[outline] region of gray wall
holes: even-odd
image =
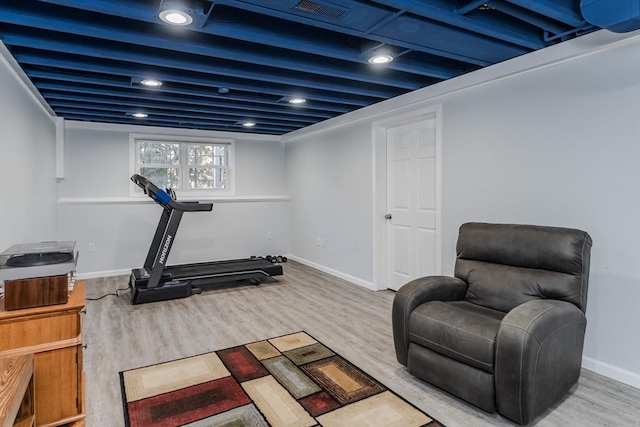
[[[446,271],[452,270],[455,253],[455,237],[458,225],[468,221],[505,222],[543,224],[579,228],[589,232],[594,241],[587,312],[588,328],[584,354],[588,357],[640,375],[640,315],[637,308],[640,298],[640,42],[626,47],[604,52],[451,97],[444,104],[444,256]],[[488,109],[487,99],[492,99]]]
[[[140,133],[212,137],[229,136],[210,132],[199,132],[161,129],[157,128],[92,125],[67,122],[65,144],[65,178],[60,184],[59,218],[58,225],[60,238],[76,240],[81,254],[77,271],[85,277],[124,271],[142,265],[162,210],[146,196],[134,201],[129,196],[129,133]],[[284,254],[289,252],[289,205],[285,180],[284,147],[278,138],[266,138],[244,134],[235,134],[236,160],[236,198],[231,197],[215,200],[213,212],[184,214],[169,260],[169,264],[247,257],[251,255]],[[89,244],[95,245],[95,252],[89,252]],[[272,239],[267,240],[267,232],[272,234]]]
[[[55,126],[50,116],[32,95],[5,58],[5,49],[3,44],[0,54],[0,252],[17,243],[36,242],[56,239],[56,204],[57,194],[55,174]]]
[[[476,221],[539,224],[580,228],[589,232],[594,240],[591,269],[585,366],[640,386],[640,176],[640,35],[616,44],[599,45],[599,40],[610,35],[596,33],[546,51],[487,69],[481,73],[505,76],[457,90],[455,80],[446,81],[449,92],[433,87],[411,94],[407,101],[395,99],[371,108],[375,117],[356,112],[357,122],[349,121],[348,115],[331,122],[286,135],[288,178],[290,182],[292,253],[320,265],[370,282],[373,270],[372,227],[372,123],[423,106],[441,104],[443,111],[443,272],[452,274],[458,228],[463,222]],[[317,248],[313,238],[319,233],[327,234],[328,248]],[[586,52],[564,61],[561,54],[575,55],[575,50]],[[545,55],[555,56],[553,65],[545,64]]]
[[[288,184],[291,198],[291,253],[295,256],[366,282],[372,282],[372,209],[373,197],[371,179],[372,175],[371,130],[370,124],[359,122],[353,125],[325,131],[288,144],[286,151]],[[325,247],[315,245],[318,238],[326,240]]]

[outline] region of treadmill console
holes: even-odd
[[[165,209],[174,209],[185,212],[204,211],[210,211],[214,208],[212,203],[204,203],[194,202],[182,203],[175,200],[175,193],[170,188],[168,192],[161,189],[144,177],[138,174],[131,175],[131,180],[143,190],[145,194],[151,198]]]

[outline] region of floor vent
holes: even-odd
[[[300,0],[294,7],[295,10],[301,11],[309,13],[316,15],[320,15],[324,17],[335,19],[339,19],[343,17],[349,10],[345,8],[318,1]]]

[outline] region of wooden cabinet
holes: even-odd
[[[10,311],[4,309],[4,302],[0,302],[0,358],[34,354],[36,397],[36,425],[50,427],[73,423],[83,423],[85,418],[84,397],[84,377],[82,365],[82,314],[85,304],[85,282],[77,282],[66,304],[54,305]]]
[[[35,422],[35,396],[34,373],[34,358],[32,354],[12,357],[0,358],[0,427],[32,427]]]

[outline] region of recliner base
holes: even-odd
[[[407,366],[411,374],[456,396],[488,412],[496,412],[496,401],[493,375],[444,356],[414,343],[409,344]]]

